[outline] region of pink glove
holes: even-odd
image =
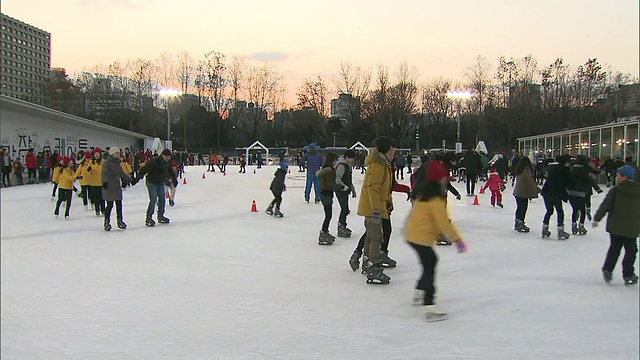
[[[456,243],[456,248],[457,246],[458,253],[464,253],[467,251],[467,247],[465,242],[461,239],[459,239]]]

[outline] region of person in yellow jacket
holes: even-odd
[[[52,177],[51,181],[53,184],[53,188],[51,198],[52,203],[55,200],[56,196],[56,192],[58,188],[58,185],[59,177],[62,166],[61,167],[62,157],[58,156],[56,160],[56,162],[53,168]]]
[[[365,217],[365,226],[366,236],[364,249],[363,268],[367,274],[367,284],[386,284],[390,283],[390,277],[384,274],[381,262],[381,245],[383,241],[381,218],[387,219],[389,215],[388,209],[392,207],[391,195],[394,173],[393,175],[391,161],[394,157],[395,151],[395,140],[384,135],[374,140],[374,148],[366,158],[365,163],[367,170],[362,186],[358,208],[358,215]]]
[[[82,175],[89,185],[89,198],[90,198],[95,210],[96,216],[100,216],[105,210],[105,204],[102,197],[102,167],[104,163],[104,159],[102,157],[102,153],[101,149],[96,147],[93,151],[93,156],[84,170]]]
[[[58,198],[54,212],[55,217],[58,218],[59,214],[59,209],[62,203],[66,201],[65,214],[65,219],[69,219],[70,213],[70,208],[73,195],[74,183],[77,177],[73,168],[73,163],[71,157],[63,157],[58,179]]]
[[[84,208],[88,211],[90,210],[89,199],[89,193],[90,189],[89,178],[85,178],[84,175],[87,167],[88,167],[92,157],[90,151],[85,152],[82,160],[78,164],[75,175],[79,179],[79,183],[81,187],[80,197],[82,198]]]
[[[127,158],[125,154],[121,154],[121,167],[122,169],[125,173],[127,175],[131,178],[133,178],[132,173],[133,175],[133,170],[131,165],[127,162]],[[129,184],[124,184],[123,182],[123,190],[126,190],[126,187],[131,185]]]
[[[416,251],[423,268],[423,273],[416,285],[414,304],[423,305],[427,321],[437,321],[446,319],[447,315],[436,307],[434,300],[435,294],[434,281],[437,256],[433,248],[441,233],[456,243],[459,252],[466,252],[466,245],[459,233],[447,215],[446,199],[448,171],[440,161],[430,161],[426,167],[426,171],[420,171],[417,176],[414,192],[416,198],[405,226],[405,237],[410,246]]]

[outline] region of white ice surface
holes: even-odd
[[[402,239],[402,227],[410,206],[404,194],[396,194],[390,255],[398,261],[398,267],[387,271],[393,280],[386,286],[367,285],[361,272],[352,272],[347,263],[364,227],[356,215],[357,199],[351,199],[352,215],[348,218],[355,235],[349,239],[338,238],[333,246],[319,246],[316,241],[323,217],[322,206],[303,202],[304,175],[292,166],[282,207],[284,219],[271,218],[263,212],[271,198],[269,187],[275,168],[267,166],[254,175],[251,166],[242,176],[231,166],[227,175],[208,173],[202,180],[203,167],[187,168],[188,184],[178,186],[175,207],[166,207],[171,224],[146,228],[143,223],[148,199],[144,182],[124,192],[126,230],[103,231],[102,219],[83,209],[79,198],[74,197],[70,220],[54,219],[49,184],[1,189],[1,359],[635,359],[639,357],[639,288],[623,286],[619,262],[611,285],[603,283],[600,270],[609,242],[603,226],[582,237],[571,237],[568,241],[542,240],[539,235],[544,207],[540,198],[531,202],[527,218],[531,234],[513,232],[514,204],[510,186],[504,194],[505,209],[491,208],[488,193],[480,197],[480,206],[472,206],[472,197],[450,202],[451,215],[469,244],[470,256],[457,255],[454,247],[438,247],[437,302],[451,314],[447,322],[425,323],[420,307],[410,306],[413,288],[421,268],[413,251]],[[339,205],[335,202],[331,232],[335,234]],[[254,198],[260,212],[249,212]],[[358,189],[363,177],[356,171],[355,180]],[[604,194],[594,197],[594,212]],[[551,223],[555,234],[555,215]]]

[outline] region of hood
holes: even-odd
[[[333,171],[333,167],[327,166],[322,168],[316,172],[316,176],[320,177],[324,175]]]
[[[106,161],[108,163],[120,163],[121,161],[119,157],[114,157],[113,156],[109,157]]]
[[[625,181],[617,186],[618,188],[618,192],[625,197],[630,198],[634,198],[637,200],[635,201],[640,201],[640,183],[633,181]]]
[[[386,166],[391,165],[389,161],[384,155],[380,153],[374,148],[365,159],[365,166],[368,166],[373,163],[378,163]]]

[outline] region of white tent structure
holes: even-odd
[[[350,147],[349,148],[349,149],[356,150],[360,151],[361,150],[365,150],[368,155],[370,151],[369,148],[365,146],[365,145],[358,141]]]
[[[488,154],[488,151],[486,146],[484,142],[485,141],[479,141],[476,147],[476,152],[481,153]]]
[[[264,159],[268,158],[269,156],[269,149],[263,144],[259,141],[255,141],[254,143],[247,147],[241,149],[246,151],[245,152],[245,158],[249,160],[249,154],[250,150],[257,148],[265,150],[266,154],[263,158]]]

